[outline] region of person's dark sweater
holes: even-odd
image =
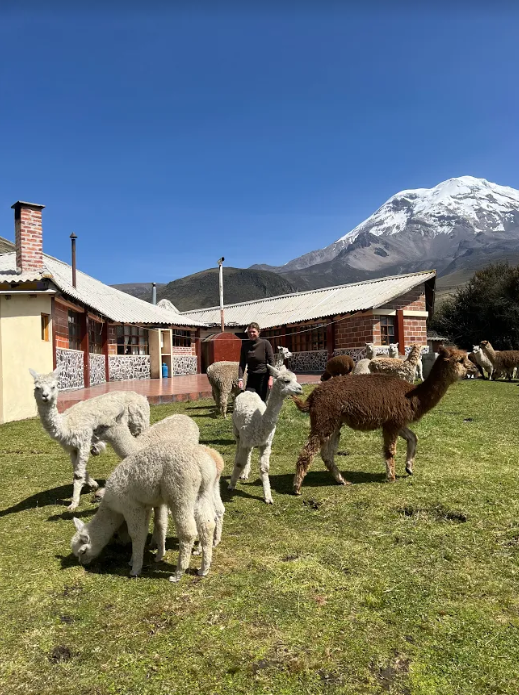
[[[244,374],[245,368],[247,366],[249,374],[265,374],[267,371],[267,363],[274,367],[274,357],[272,347],[268,340],[260,338],[253,340],[247,340],[243,342],[241,350],[239,369],[239,378],[242,379]]]

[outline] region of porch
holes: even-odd
[[[203,374],[186,376],[177,376],[167,379],[138,379],[108,382],[82,389],[60,392],[58,400],[58,410],[62,412],[76,403],[103,394],[118,391],[134,391],[145,396],[151,404],[155,405],[181,401],[191,401],[212,397],[211,388],[207,376]],[[297,374],[298,383],[303,385],[319,383],[320,374]]]

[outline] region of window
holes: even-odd
[[[69,349],[80,350],[81,348],[81,341],[80,318],[79,314],[73,311],[69,310],[68,313],[68,322],[69,344]]]
[[[103,324],[97,321],[91,319],[89,322],[89,352],[93,354],[103,354]]]
[[[388,345],[391,343],[395,343],[395,321],[394,317],[390,316],[381,316],[380,319],[381,345]]]
[[[187,331],[183,330],[173,329],[172,332],[172,336],[173,346],[180,347],[191,347],[192,340],[191,337],[191,331]]]
[[[327,324],[322,324],[309,324],[296,326],[291,329],[287,329],[286,333],[291,332],[291,336],[286,337],[291,339],[287,347],[293,352],[327,350]]]
[[[42,312],[41,317],[41,339],[44,341],[49,341],[49,328],[50,316],[47,314],[43,314]]]
[[[288,347],[287,339],[290,337],[285,334],[287,333],[286,329],[272,329],[261,331],[260,337],[264,338],[270,342],[275,353],[277,350],[278,346]]]
[[[126,355],[148,355],[148,330],[136,326],[124,325],[122,326],[117,326],[117,354]]]

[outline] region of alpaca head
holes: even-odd
[[[475,368],[468,358],[467,352],[453,348],[439,347],[438,357],[431,372],[431,376],[436,372],[441,371],[445,379],[450,383],[457,381],[465,377],[468,372],[473,372]]]
[[[292,354],[289,350],[289,349],[283,346],[278,346],[278,354],[282,356],[284,361],[292,356]]]
[[[366,349],[365,347],[366,356],[367,358],[372,359],[376,356],[376,352],[373,343],[366,343]]]
[[[283,398],[295,395],[301,395],[303,392],[301,385],[297,381],[296,375],[292,372],[288,370],[283,366],[281,368],[277,369],[267,364],[270,375],[274,378],[272,392],[276,391]]]
[[[399,344],[397,343],[390,343],[389,346],[389,352],[388,350],[389,357],[394,358],[398,358],[399,350]]]
[[[99,551],[93,548],[93,546],[89,532],[86,524],[75,516],[73,519],[76,531],[71,541],[71,549],[73,553],[78,559],[81,564],[88,564],[99,555]]]
[[[479,346],[482,350],[493,351],[493,347],[489,341],[488,340],[485,340],[481,341]]]
[[[480,349],[481,349],[479,345],[473,345],[472,351],[474,354],[480,351]]]
[[[34,396],[38,404],[51,404],[57,402],[58,392],[58,376],[60,372],[60,368],[59,367],[49,374],[39,374],[30,368],[29,371],[34,380]]]

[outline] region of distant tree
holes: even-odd
[[[496,349],[519,349],[519,266],[511,266],[506,263],[496,263],[476,272],[465,286],[457,290],[455,296],[444,303],[435,315],[431,325],[434,330],[448,338],[460,347],[468,350],[483,340],[489,340]]]

